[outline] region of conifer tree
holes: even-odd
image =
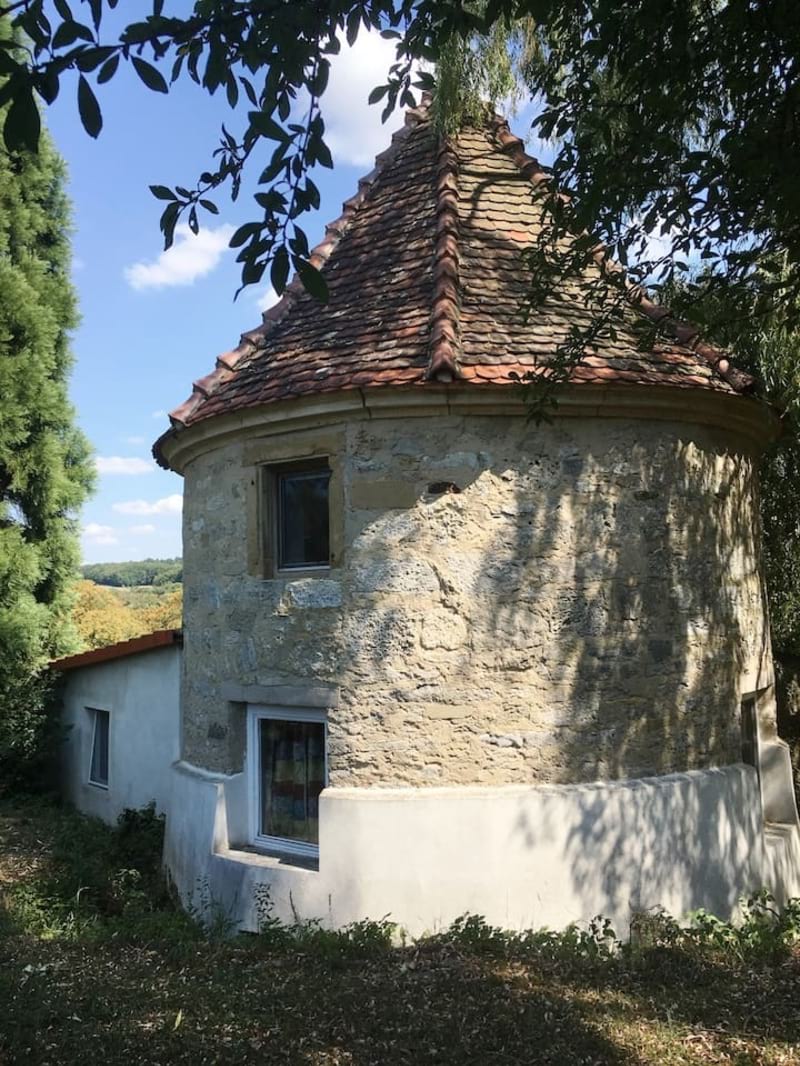
[[[64,165],[46,138],[38,154],[0,150],[0,789],[10,783],[37,748],[44,719],[43,702],[46,685],[42,669],[49,658],[70,649],[74,638],[70,620],[71,590],[79,563],[77,513],[93,481],[87,441],[76,427],[67,389],[70,368],[69,333],[77,324],[76,297],[70,281],[69,209],[64,189]]]

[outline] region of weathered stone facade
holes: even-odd
[[[244,430],[187,461],[184,527],[185,634],[182,757],[199,766],[228,772],[242,769],[245,708],[222,694],[226,686],[337,686],[339,704],[329,710],[330,786],[557,783],[651,775],[740,761],[739,699],[771,681],[758,550],[753,454],[743,440],[721,429],[641,418],[560,418],[538,426],[519,415],[362,416],[298,433]],[[317,576],[262,577],[258,465],[311,454],[329,455],[332,468],[331,503],[335,566]]]

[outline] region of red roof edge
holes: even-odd
[[[605,248],[598,243],[591,251],[592,256],[600,268],[622,275],[627,297],[630,303],[656,324],[664,334],[670,335],[674,340],[694,351],[711,366],[713,370],[738,393],[752,392],[755,388],[755,377],[731,364],[729,352],[703,340],[697,327],[676,319],[668,309],[649,299],[641,287],[628,280],[622,267],[612,259]],[[523,175],[535,187],[550,183],[551,175],[538,160],[524,151],[524,142],[510,131],[507,120],[500,115],[495,115],[490,121],[490,126],[499,145],[515,163]],[[565,194],[559,193],[561,200],[569,199]]]
[[[183,638],[182,629],[167,629],[157,631],[124,641],[54,660],[49,663],[49,669],[56,671],[66,671],[85,666],[93,665],[167,646],[182,646]]]

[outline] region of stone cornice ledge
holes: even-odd
[[[757,768],[741,763],[726,766],[675,772],[656,776],[558,784],[514,784],[482,785],[474,784],[435,786],[329,786],[321,793],[327,802],[419,802],[455,799],[480,801],[524,798],[533,795],[547,795],[556,797],[585,796],[642,791],[667,791],[684,786],[700,786],[706,782],[757,780]]]
[[[237,703],[258,704],[286,707],[337,708],[339,701],[339,692],[338,687],[317,684],[309,685],[243,685],[233,682],[226,682],[221,685],[221,694],[224,700]]]
[[[175,471],[182,474],[187,464],[198,456],[243,437],[268,436],[305,429],[312,429],[339,422],[383,418],[435,417],[449,415],[524,416],[531,405],[522,387],[428,383],[423,390],[419,386],[348,390],[293,399],[222,415],[171,431],[159,440],[161,458]],[[780,436],[781,422],[774,410],[758,399],[703,390],[664,386],[627,385],[617,386],[574,385],[561,389],[554,417],[610,418],[665,421],[717,427],[761,450]]]

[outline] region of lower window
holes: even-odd
[[[109,747],[110,715],[108,711],[94,709],[90,712],[93,717],[93,730],[92,751],[89,776],[89,783],[104,788],[108,788],[109,772]]]
[[[324,712],[307,709],[254,706],[249,709],[248,726],[248,760],[251,790],[252,838],[256,845],[290,854],[317,858],[319,851],[319,796],[327,782],[326,717]]]

